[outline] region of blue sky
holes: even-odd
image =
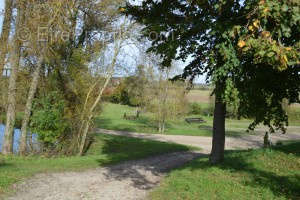
[[[0,13],[2,13],[2,11],[4,8],[4,0],[0,0],[0,10],[1,12]],[[4,17],[0,16],[0,31],[2,28],[3,18]]]

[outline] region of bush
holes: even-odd
[[[33,113],[30,124],[32,132],[38,135],[38,139],[43,145],[46,149],[49,148],[53,149],[59,144],[59,140],[62,139],[65,134],[70,128],[68,121],[64,119],[64,112],[65,104],[60,95],[56,92],[53,92],[48,95],[44,97],[40,98],[34,102]]]
[[[130,98],[126,88],[124,84],[121,83],[118,87],[114,89],[109,97],[109,101],[112,103],[119,104],[127,105],[131,105],[130,100]]]
[[[233,106],[229,105],[228,107],[227,105],[226,114],[226,118],[234,119],[238,119],[238,112],[237,111]]]
[[[190,103],[189,106],[189,114],[193,114],[197,115],[200,114],[204,114],[202,112],[202,108],[200,104],[198,103]]]

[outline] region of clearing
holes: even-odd
[[[124,105],[115,104],[109,103],[105,103],[103,107],[103,111],[99,117],[95,120],[95,124],[97,128],[112,130],[125,131],[141,133],[153,133],[157,134],[157,124],[153,118],[153,114],[147,112],[142,114],[140,118],[136,120],[126,120],[122,118],[125,112],[132,115],[136,112],[136,108]],[[177,120],[168,120],[166,124],[166,135],[176,135],[199,136],[212,136],[213,117],[205,117],[201,116],[207,123],[195,124],[188,124],[185,120],[185,118],[190,117],[199,117],[199,115],[190,115],[182,118],[178,118]],[[245,132],[252,121],[247,119],[235,120],[237,119],[226,119],[226,135],[232,137],[238,137],[250,134]],[[290,129],[293,134],[295,132],[300,133],[300,121],[295,121],[290,123],[291,126]],[[259,126],[258,129],[250,133],[253,135],[261,134],[261,130],[262,131],[266,130],[263,126]]]

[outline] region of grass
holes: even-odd
[[[103,111],[100,116],[96,119],[95,123],[97,127],[105,129],[135,132],[148,133],[158,133],[157,124],[153,118],[153,115],[150,113],[143,113],[139,119],[130,121],[122,118],[125,112],[134,116],[136,108],[124,105],[115,104],[109,103],[105,103]],[[198,124],[189,124],[185,122],[185,117],[180,118],[176,120],[171,120],[167,121],[165,134],[170,135],[179,135],[202,136],[212,136],[213,117],[206,117],[200,116],[207,121],[206,123]],[[226,131],[227,136],[238,137],[245,134],[250,134],[245,132],[252,121],[247,119],[235,120],[237,119],[226,119]],[[290,123],[290,125],[299,126],[300,122],[296,121]],[[186,116],[189,117],[200,117],[196,115]],[[257,134],[257,132],[252,132],[252,134]],[[202,106],[205,107],[205,104]]]
[[[76,156],[72,157],[45,158],[37,157],[28,157],[24,158],[18,157],[5,157],[0,155],[0,194],[8,192],[12,192],[11,186],[16,183],[35,174],[40,173],[70,171],[75,171],[94,168],[105,165],[118,163],[122,161],[137,159],[164,153],[191,150],[191,148],[181,145],[140,139],[117,136],[101,135],[95,135],[95,140],[88,151],[85,156],[81,157]]]
[[[148,133],[157,133],[157,124],[153,118],[152,114],[148,113],[143,113],[140,119],[131,121],[123,119],[123,116],[125,112],[128,114],[134,115],[135,111],[135,108],[123,105],[107,103],[106,102],[103,109],[103,113],[96,119],[95,123],[97,127],[105,129],[135,132]],[[170,135],[179,135],[202,136],[212,136],[213,117],[202,117],[208,122],[201,124],[189,124],[185,122],[184,117],[176,120],[169,120],[166,125],[166,130],[165,134]],[[227,132],[227,136],[238,137],[244,134],[249,134],[246,131],[251,121],[245,119],[241,120],[227,119],[226,122]],[[192,116],[187,117],[200,117],[199,116]]]
[[[284,145],[275,147],[273,150],[266,150],[230,151],[226,152],[226,159],[224,163],[217,166],[211,166],[208,161],[208,158],[200,158],[181,168],[173,171],[169,175],[163,182],[160,187],[151,193],[150,199],[157,200],[163,199],[182,200],[204,200],[208,199],[212,200],[233,199],[263,199],[267,200],[272,199],[300,199],[300,141],[285,143]]]

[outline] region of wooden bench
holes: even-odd
[[[206,123],[206,121],[201,118],[186,118],[185,121],[190,124],[191,123]]]

